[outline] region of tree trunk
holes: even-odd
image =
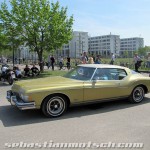
[[[42,51],[39,51],[38,53],[37,51],[39,60],[40,71],[43,72],[44,70],[44,61],[42,57],[42,53],[43,55]]]

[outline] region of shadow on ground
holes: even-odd
[[[0,80],[0,87],[1,87],[12,86],[10,85],[6,82],[2,83]]]
[[[126,100],[121,100],[109,102],[95,104],[83,106],[73,107],[69,108],[67,112],[62,116],[57,118],[46,118],[42,113],[40,110],[29,110],[21,111],[14,106],[9,105],[5,106],[0,106],[0,119],[5,127],[17,126],[24,125],[32,124],[37,123],[53,121],[67,119],[85,116],[99,114],[101,114],[113,111],[124,109],[132,107],[138,107],[138,105],[142,105],[148,103],[150,103],[150,99],[149,98],[145,98],[145,99],[142,103],[136,104],[131,104]]]

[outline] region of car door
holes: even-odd
[[[103,99],[110,99],[114,98],[123,97],[127,95],[126,90],[128,88],[127,86],[127,82],[126,82],[128,77],[126,71],[123,69],[118,69],[114,68],[112,69],[106,68],[100,69],[102,68],[96,70],[94,77],[93,75],[93,80],[85,82],[84,83],[84,101],[98,100]]]

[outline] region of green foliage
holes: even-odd
[[[142,56],[146,56],[148,51],[149,53],[150,51],[150,47],[148,46],[144,46],[146,47],[140,48],[138,50],[138,54]]]
[[[2,3],[0,11],[0,22],[2,22],[6,30],[8,35],[12,37],[20,43],[24,42],[25,44],[29,46],[31,51],[36,51],[38,55],[40,61],[42,61],[43,53],[43,51],[55,51],[56,49],[61,47],[64,43],[68,43],[68,41],[72,38],[72,34],[73,16],[72,16],[68,18],[67,15],[67,8],[62,7],[60,8],[59,2],[53,3],[54,2],[51,3],[47,0],[11,0],[10,2],[11,6],[11,10],[8,9],[6,3]]]
[[[3,26],[4,25],[0,24],[0,52],[1,52],[5,49],[7,49],[6,45],[7,41],[7,37],[5,35],[4,28],[3,30]]]
[[[129,56],[128,51],[123,51],[123,56],[126,58]]]

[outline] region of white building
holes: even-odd
[[[63,57],[67,57],[68,55],[73,58],[79,58],[84,51],[88,52],[88,32],[86,32],[74,31],[73,33],[73,37],[71,41],[70,40],[68,44],[64,44],[62,48],[63,49],[59,51],[58,53],[59,57],[61,54]]]
[[[119,54],[120,46],[120,36],[118,35],[114,35],[110,34],[110,35],[97,36],[93,37],[89,37],[89,43],[88,41],[89,45],[88,43],[89,47],[89,53],[92,54],[98,55],[98,54],[108,57],[106,56],[110,56],[111,53],[115,53],[113,54],[117,55]]]
[[[129,57],[130,56],[132,56],[134,55],[132,54],[140,48],[144,47],[144,39],[142,38],[136,37],[132,37],[134,38],[125,38],[121,39],[120,48],[120,54],[123,55],[124,55],[124,52],[128,52]]]
[[[25,42],[24,45],[19,46],[17,50],[15,52],[15,58],[19,59],[23,60],[21,59],[29,60],[33,62],[37,62],[38,60],[38,56],[36,52],[32,51],[30,51],[29,47],[25,45],[27,44]]]

